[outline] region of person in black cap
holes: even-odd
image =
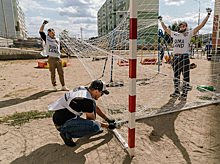
[[[96,101],[104,94],[108,96],[109,92],[106,88],[106,83],[100,80],[94,80],[89,87],[81,86],[74,89],[70,91],[65,94],[58,100],[54,101],[48,108],[49,111],[55,111],[53,117],[53,121],[56,128],[60,133],[60,135],[66,145],[71,147],[76,145],[72,138],[78,138],[89,135],[96,135],[104,131],[100,127],[105,127],[111,129],[116,128],[115,120],[108,118],[100,108],[96,105]],[[104,123],[100,121],[96,120],[96,113],[102,118],[109,123]],[[86,115],[86,119],[82,118],[81,116],[84,112]]]
[[[189,59],[190,47],[190,41],[192,37],[193,36],[205,25],[212,12],[212,9],[208,8],[207,9],[207,15],[203,22],[194,29],[189,31],[187,31],[188,25],[186,22],[182,22],[178,25],[180,30],[178,32],[172,31],[166,27],[163,21],[161,16],[158,17],[164,30],[173,38],[173,45],[174,61],[173,65],[174,75],[174,80],[173,78],[175,91],[171,94],[170,93],[170,97],[178,97],[180,94],[179,88],[180,82],[180,76],[182,71],[183,77],[183,92],[179,98],[179,100],[186,100],[188,92],[192,88],[189,86],[190,78],[190,63]]]
[[[57,69],[58,74],[59,76],[60,82],[62,86],[61,90],[64,91],[68,91],[69,89],[65,86],[64,77],[64,72],[61,59],[60,58],[61,52],[66,53],[69,57],[69,54],[64,51],[60,45],[60,43],[55,37],[55,32],[53,28],[49,28],[47,32],[48,32],[48,35],[45,35],[44,31],[43,33],[44,27],[48,22],[49,21],[44,20],[39,32],[43,41],[45,42],[44,51],[42,51],[44,57],[45,56],[49,56],[48,60],[50,73],[51,73],[51,81],[53,86],[53,90],[56,91],[57,91],[57,87],[56,80],[55,76],[56,76],[55,70]]]

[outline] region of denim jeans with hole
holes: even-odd
[[[69,120],[57,129],[59,131],[62,133],[66,133],[67,138],[78,138],[89,135],[93,135],[99,132],[100,128],[101,128],[101,124],[99,122],[92,120],[85,119],[80,117],[78,117]]]

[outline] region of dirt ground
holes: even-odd
[[[75,139],[77,146],[72,148],[65,146],[59,135],[58,131],[55,129],[51,118],[33,120],[20,126],[9,126],[4,124],[0,124],[0,163],[4,164],[11,163],[21,164],[32,163],[43,163],[48,164],[61,163],[66,164],[70,163],[103,164],[118,164],[122,163],[127,164],[131,163],[140,164],[159,164],[164,163],[181,164],[186,163],[201,164],[220,164],[220,109],[219,105],[210,105],[205,107],[168,114],[141,120],[136,123],[136,142],[135,157],[131,158],[129,156],[112,132],[104,128],[104,133],[98,135],[85,137],[79,139]],[[36,68],[38,60],[17,60],[13,61],[0,61],[0,117],[14,114],[16,112],[26,112],[34,110],[43,111],[47,111],[47,106],[60,97],[66,92],[61,91],[55,92],[51,92],[50,75],[48,69],[44,69]],[[81,85],[87,85],[92,81],[83,77],[88,75],[86,70],[76,58],[71,58],[71,65],[65,68],[65,81],[67,86],[71,89]],[[192,72],[192,76],[196,76],[203,78],[200,73],[204,70],[201,67],[199,73]],[[195,61],[199,64],[204,65],[204,61]],[[166,104],[169,98],[165,99],[162,105]],[[59,90],[61,87],[58,79],[57,80]],[[197,82],[202,79],[194,78]],[[194,96],[192,92],[189,98]]]

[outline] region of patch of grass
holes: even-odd
[[[212,100],[212,97],[204,96],[198,96],[199,99],[204,100]]]
[[[3,98],[10,97],[10,96],[11,95],[7,94],[3,96]]]
[[[18,113],[16,112],[15,114],[1,118],[0,120],[0,124],[5,124],[9,126],[16,126],[16,125],[20,126],[24,124],[24,123],[28,123],[30,120],[37,119],[49,118],[52,117],[52,116],[54,112],[47,111],[46,113],[45,111],[41,112],[36,110],[34,111],[33,111]]]
[[[0,136],[2,136],[8,133],[6,132],[4,133],[0,133]]]
[[[124,112],[120,111],[120,109],[106,109],[112,114],[117,114],[122,113]]]

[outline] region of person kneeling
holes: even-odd
[[[63,95],[60,99],[53,102],[48,108],[49,111],[56,111],[53,115],[53,121],[56,128],[60,133],[60,135],[66,145],[72,147],[77,144],[71,138],[80,138],[84,136],[93,135],[98,134],[102,132],[101,127],[112,129],[116,129],[115,120],[107,117],[101,109],[96,105],[96,101],[104,94],[108,95],[110,91],[106,90],[106,83],[100,80],[94,80],[89,87],[83,86],[78,87],[70,91]],[[101,117],[109,123],[104,123],[100,121],[96,120],[96,113]],[[81,116],[84,112],[86,115],[86,119],[82,118]]]

